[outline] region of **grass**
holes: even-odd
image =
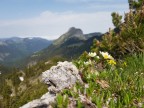
[[[51,105],[55,108],[67,108],[71,105],[72,105],[77,108],[83,108],[87,107],[94,108],[104,108],[102,107],[109,108],[144,108],[144,54],[134,54],[133,56],[127,57],[123,60],[114,60],[116,63],[116,65],[112,64],[109,64],[109,62],[103,58],[103,56],[99,54],[96,55],[100,57],[100,59],[88,56],[90,55],[85,53],[85,54],[80,57],[80,59],[74,62],[77,67],[79,68],[81,77],[84,82],[83,86],[82,84],[77,83],[70,89],[64,89],[61,94],[60,92],[57,96],[56,103]],[[43,94],[47,92],[47,86],[43,84],[39,83],[38,85],[33,85],[28,88],[20,95],[13,98],[10,98],[10,100],[5,102],[7,104],[4,106],[9,106],[12,108],[16,108],[34,99],[41,97],[42,95]],[[102,63],[104,65],[102,66],[97,66]],[[2,100],[1,102],[0,100],[0,105],[3,104]],[[4,108],[5,107],[1,106],[0,107]],[[98,69],[101,68],[103,69]]]
[[[88,106],[91,107],[91,104],[98,108],[106,107],[109,108],[144,108],[144,54],[140,54],[136,55],[136,53],[134,56],[128,57],[123,61],[118,61],[116,66],[112,69],[110,68],[106,68],[99,72],[99,75],[95,74],[95,73],[90,71],[90,66],[88,67],[83,66],[83,72],[81,73],[85,74],[82,80],[86,83],[83,85],[77,84],[70,90],[64,90],[61,96],[64,95],[62,96],[68,95],[70,100],[72,98],[76,101],[75,107],[80,108]],[[59,97],[59,102],[57,103],[57,107],[62,105],[64,106],[63,102],[60,103],[60,99]],[[81,95],[85,97],[85,101],[81,99]],[[73,102],[69,101],[69,104]],[[67,105],[65,108],[68,107]],[[82,58],[81,61],[83,61]]]

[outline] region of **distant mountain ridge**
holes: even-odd
[[[0,39],[0,63],[6,65],[11,65],[16,61],[20,59],[24,58],[30,55],[35,52],[42,50],[44,48],[45,48],[53,42],[45,39],[39,38],[25,38],[13,37],[11,38],[6,38]]]
[[[82,54],[85,51],[89,51],[94,39],[96,39],[100,40],[102,36],[102,34],[98,32],[94,33],[87,34],[83,34],[83,31],[82,30],[78,28],[73,27],[71,28],[67,31],[67,32],[62,35],[51,44],[51,45],[44,49],[39,52],[38,52],[34,54],[30,57],[28,58],[29,60],[29,62],[37,62],[37,61],[50,59],[54,57],[63,57],[67,59],[70,59],[75,58]]]

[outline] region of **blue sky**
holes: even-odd
[[[50,39],[54,39],[58,37],[69,29],[69,28],[73,26],[79,28],[80,28],[85,32],[83,33],[98,32],[103,32],[103,33],[107,31],[109,27],[113,27],[111,20],[111,12],[115,11],[120,13],[123,14],[128,11],[128,5],[127,0],[0,0],[0,38],[7,37],[17,36],[22,37],[33,37],[33,36],[37,37],[39,36]]]

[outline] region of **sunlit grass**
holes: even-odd
[[[76,86],[70,90],[64,90],[63,95],[63,97],[66,93],[69,97],[69,98],[73,98],[77,101],[76,102],[75,106],[79,108],[81,107],[85,107],[86,103],[88,105],[87,101],[85,101],[79,100],[81,95],[87,97],[85,98],[89,100],[96,106],[94,107],[100,108],[104,107],[111,108],[131,108],[144,107],[144,54],[135,55],[128,57],[123,61],[119,62],[118,60],[117,65],[114,69],[107,68],[109,69],[104,69],[103,71],[99,72],[99,74],[98,76],[93,73],[92,73],[89,71],[91,67],[84,67],[87,69],[83,69],[83,80],[85,83],[84,85],[76,84]],[[61,103],[56,103],[59,104]]]

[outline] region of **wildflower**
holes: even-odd
[[[88,56],[89,55],[91,57],[95,57],[97,55],[94,51],[94,54],[93,52],[89,52]]]
[[[138,74],[138,72],[133,73],[136,74]]]
[[[88,61],[83,63],[86,65],[91,65],[92,64],[91,60]]]
[[[116,65],[116,62],[113,60],[108,60],[108,64],[112,65]]]
[[[105,59],[109,59],[113,60],[114,58],[107,52],[100,52],[100,53],[104,58]]]
[[[23,77],[19,77],[20,81],[24,81],[24,78]]]

